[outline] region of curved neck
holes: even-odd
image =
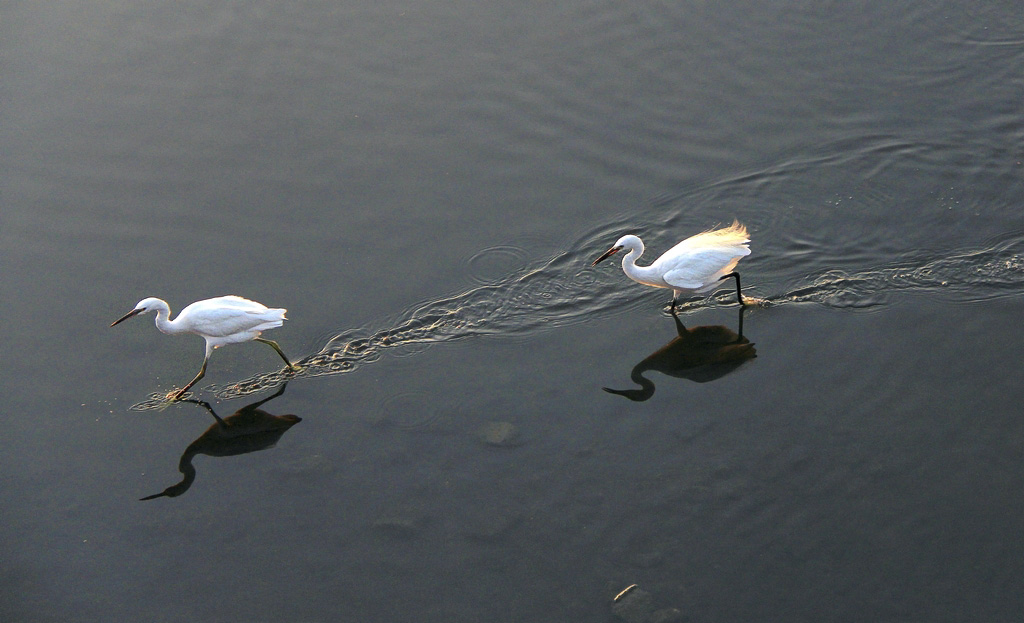
[[[190,488],[196,477],[196,471],[191,462],[191,456],[186,462],[183,456],[182,460],[179,464],[179,470],[183,475],[183,479],[178,483],[167,488],[162,494],[168,497],[176,497],[182,495]]]
[[[622,267],[625,274],[630,278],[637,282],[649,285],[658,286],[664,285],[663,281],[654,269],[653,265],[649,266],[638,266],[636,262],[644,252],[644,247],[642,242],[638,241],[637,246],[631,246],[628,253],[622,258]]]
[[[192,463],[194,456],[199,453],[194,447],[195,443],[188,446],[180,458],[178,468],[183,477],[182,481],[169,488],[175,490],[174,496],[180,495],[186,491],[194,481],[197,473]]]
[[[196,471],[192,465],[191,460],[194,453],[190,453],[191,445],[179,461],[179,470],[183,475],[183,479],[177,483],[168,487],[160,493],[141,498],[141,500],[150,500],[162,497],[176,497],[182,495],[190,488],[196,477]]]
[[[181,333],[185,331],[177,322],[177,320],[170,320],[170,306],[165,303],[156,309],[155,325],[162,333],[169,334]]]
[[[655,386],[653,382],[642,375],[647,370],[646,366],[639,364],[631,371],[631,380],[642,387],[646,397],[643,399],[646,399],[653,395],[655,390]]]
[[[638,369],[639,365],[633,369],[631,376],[631,380],[642,387],[638,389],[617,390],[608,388],[603,388],[606,392],[622,396],[636,402],[641,402],[649,399],[655,394],[655,386],[653,382],[642,376],[643,369]]]
[[[183,453],[179,460],[178,470],[184,475],[186,480],[191,483],[195,479],[196,471],[192,463],[193,458],[201,452],[195,447],[196,443],[190,444]]]

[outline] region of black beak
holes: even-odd
[[[624,247],[620,245],[621,246],[615,246],[611,248],[595,260],[592,264],[592,266],[596,266],[597,264],[618,252]]]
[[[141,309],[134,309],[117,320],[110,325],[112,327],[143,312],[145,310]]]
[[[139,501],[153,500],[162,497],[176,497],[185,493],[190,487],[192,483],[192,478],[187,475],[184,480],[167,488],[162,492],[141,498]]]

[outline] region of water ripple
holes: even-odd
[[[481,285],[493,285],[501,282],[508,274],[522,270],[528,263],[528,252],[520,247],[509,245],[501,245],[485,249],[473,255],[468,261],[468,272],[471,279]]]
[[[917,142],[890,136],[861,136],[754,170],[656,198],[640,218],[624,214],[582,233],[567,249],[544,261],[530,263],[520,246],[498,246],[480,251],[467,262],[476,286],[454,295],[422,302],[392,317],[332,335],[320,351],[300,361],[299,377],[349,373],[384,356],[408,356],[434,344],[481,337],[523,339],[542,331],[628,311],[658,301],[668,302],[669,293],[633,285],[612,262],[591,268],[590,262],[625,232],[642,235],[654,255],[670,247],[682,234],[698,232],[717,222],[727,225],[735,216],[751,228],[753,253],[740,267],[745,276],[745,292],[770,304],[815,303],[838,309],[878,309],[898,293],[921,293],[956,302],[975,302],[1024,293],[1024,231],[1011,231],[997,239],[972,241],[979,231],[973,220],[982,207],[991,223],[1013,223],[1020,182],[1007,177],[1005,169],[980,165],[939,183],[933,181],[945,162],[964,153],[961,145]],[[248,395],[284,382],[284,372],[274,372],[212,389],[223,399]],[[727,288],[716,296],[681,303],[683,312],[730,302]],[[911,192],[907,181],[923,171],[926,181]],[[929,227],[917,227],[908,210],[931,223]],[[979,152],[983,161],[997,160],[998,154]],[[944,252],[921,250],[936,247],[952,249]]]
[[[373,330],[366,328],[348,330],[331,338],[320,352],[300,360],[300,372],[277,371],[213,389],[221,400],[248,395],[277,385],[295,376],[320,376],[352,372],[390,352],[399,353],[433,344],[486,336],[519,337],[575,323],[597,316],[623,312],[649,302],[652,290],[636,286],[624,278],[616,266],[591,268],[588,261],[609,239],[603,230],[579,240],[572,249],[490,285],[479,286],[457,295],[419,304],[398,317],[390,327]],[[1024,232],[1015,232],[985,248],[959,251],[943,257],[913,257],[896,264],[854,272],[830,270],[806,277],[782,293],[763,297],[765,303],[774,305],[811,302],[838,309],[867,309],[885,305],[895,293],[907,292],[933,294],[952,301],[973,302],[1024,293]],[[727,302],[731,295],[725,289],[720,296],[684,302],[679,308],[685,312]]]
[[[956,302],[976,302],[1021,294],[1024,290],[1024,232],[1019,232],[987,248],[963,251],[935,259],[920,258],[886,267],[853,273],[831,271],[818,275],[807,284],[798,287],[786,294],[775,298],[772,302],[814,302],[837,308],[867,308],[885,304],[892,295],[899,292],[927,293]]]

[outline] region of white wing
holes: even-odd
[[[261,331],[282,326],[285,316],[286,309],[270,309],[257,302],[235,296],[224,296],[197,302],[186,307],[178,317],[186,319],[191,329],[202,334],[217,337],[223,337],[251,331]]]
[[[734,269],[740,258],[750,253],[749,249],[741,246],[717,249],[702,249],[696,252],[679,255],[672,257],[665,261],[663,268],[667,269],[663,274],[664,281],[672,286],[685,289],[696,290],[715,285],[720,277],[730,272]]]
[[[677,244],[657,260],[665,282],[674,287],[691,290],[697,290],[714,287],[720,277],[731,272],[742,257],[751,253],[747,245],[749,241],[746,228],[735,221],[732,226],[695,235]]]

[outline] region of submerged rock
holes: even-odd
[[[478,431],[478,435],[481,440],[488,445],[499,447],[516,447],[523,443],[517,427],[513,424],[508,422],[490,422],[483,425]]]
[[[428,521],[423,517],[395,516],[389,516],[377,519],[372,525],[373,529],[381,534],[396,538],[410,538],[418,534]]]
[[[612,606],[612,611],[616,617],[628,623],[651,623],[654,612],[653,600],[650,594],[638,588],[633,587],[624,591],[617,597]]]

